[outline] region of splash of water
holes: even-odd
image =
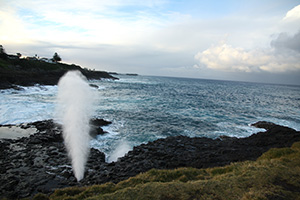
[[[56,110],[56,119],[58,123],[62,123],[63,129],[63,134],[64,140],[68,154],[71,159],[73,172],[77,180],[80,181],[84,176],[85,164],[86,164],[90,149],[89,144],[90,139],[89,132],[90,129],[89,124],[90,119],[92,115],[92,108],[94,97],[92,90],[89,86],[85,77],[78,71],[69,71],[59,80],[58,85],[57,105]]]
[[[108,158],[108,162],[114,162],[118,160],[118,158],[123,157],[127,152],[131,150],[131,148],[127,141],[121,141],[117,146],[117,147],[111,154]]]

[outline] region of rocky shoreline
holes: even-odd
[[[106,163],[104,153],[92,148],[87,165],[84,179],[79,182],[77,182],[73,175],[70,162],[66,153],[61,134],[61,128],[50,120],[46,120],[19,126],[24,130],[32,128],[36,128],[36,133],[27,137],[23,137],[18,139],[0,139],[0,198],[7,198],[14,199],[18,198],[31,197],[40,192],[49,194],[58,188],[62,188],[70,186],[82,186],[112,182],[116,183],[123,180],[154,168],[159,169],[172,169],[180,167],[189,167],[202,168],[227,165],[232,162],[257,159],[261,154],[274,147],[287,147],[300,140],[300,132],[290,128],[267,122],[258,122],[252,125],[266,130],[267,131],[258,133],[246,138],[240,138],[222,137],[218,139],[202,138],[191,138],[184,136],[169,137],[138,146],[117,161],[112,163]],[[92,135],[99,134],[105,134],[100,127],[110,123],[96,118],[92,123],[93,128]]]

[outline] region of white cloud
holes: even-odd
[[[213,46],[206,50],[201,52],[199,52],[195,55],[195,59],[199,61],[202,66],[212,69],[216,70],[234,72],[259,72],[264,71],[277,73],[282,72],[300,71],[300,54],[296,52],[279,52],[272,49],[245,50],[241,48],[236,48],[224,43],[216,46]]]
[[[227,44],[223,43],[219,45],[210,47],[210,48],[202,52],[200,52],[195,55],[195,59],[199,60],[200,63],[208,68],[216,70],[229,71],[235,72],[236,71],[251,72],[256,71],[258,70],[257,66],[264,60],[268,58],[262,57],[258,60],[254,57],[255,53],[250,51],[245,51],[244,49],[240,48],[235,48]]]
[[[61,55],[64,61],[81,64],[85,67],[123,72],[128,71],[146,74],[168,75],[169,73],[175,76],[198,76],[195,68],[189,69],[185,66],[193,66],[195,52],[199,51],[196,57],[203,69],[198,71],[201,78],[204,71],[208,74],[205,78],[215,77],[220,78],[228,72],[249,72],[245,74],[258,72],[277,71],[292,71],[299,68],[294,58],[299,58],[295,52],[290,54],[278,53],[285,49],[291,50],[296,38],[295,25],[298,19],[296,7],[286,15],[281,11],[296,3],[290,3],[284,8],[275,8],[276,14],[265,11],[271,7],[265,3],[255,3],[266,6],[259,11],[256,4],[251,8],[258,13],[250,12],[248,8],[235,10],[230,13],[223,13],[221,18],[218,14],[219,10],[211,10],[209,15],[201,15],[202,8],[197,1],[180,3],[167,0],[115,0],[107,1],[91,0],[81,1],[67,0],[63,1],[29,0],[25,3],[20,0],[5,1],[5,5],[0,7],[0,42],[6,49],[31,55],[38,54],[42,56],[52,56],[55,51]],[[214,46],[210,45],[224,39],[229,42]],[[272,49],[268,47],[271,33],[273,35]],[[192,12],[184,7],[188,4],[196,9]],[[288,63],[289,67],[279,63]],[[287,3],[281,1],[281,5]],[[208,4],[214,5],[213,1]],[[179,5],[183,8],[175,7]],[[285,35],[283,30],[287,30]],[[218,73],[218,77],[213,75]]]
[[[27,30],[26,25],[23,21],[23,20],[18,17],[16,17],[15,12],[14,10],[7,7],[5,10],[0,10],[0,31],[1,29],[0,36],[0,41],[4,41],[21,43],[23,43],[21,44],[33,42],[30,36],[30,31]]]
[[[283,18],[283,21],[291,21],[300,20],[300,5],[296,6],[294,8],[287,12],[286,16]]]
[[[292,9],[286,13],[285,17],[279,22],[279,26],[280,32],[287,32],[290,34],[294,34],[300,30],[300,5],[299,5],[297,6],[296,6]]]
[[[29,1],[24,4],[17,1],[6,3],[5,8],[1,7],[0,10],[3,15],[11,17],[0,24],[1,30],[17,30],[11,26],[20,27],[19,24],[23,24],[24,29],[21,31],[13,31],[20,40],[24,39],[24,33],[28,32],[28,36],[33,40],[38,41],[45,41],[55,43],[84,43],[87,45],[96,44],[117,44],[122,45],[142,42],[146,35],[147,35],[157,28],[164,25],[174,18],[174,14],[161,15],[147,11],[148,8],[158,8],[164,4],[165,0],[148,0],[144,1],[130,0],[120,1],[122,0],[102,1],[93,0],[81,1],[75,1],[71,0],[61,1],[53,1],[37,0],[35,1]],[[20,23],[10,23],[18,20]],[[16,42],[14,38],[9,39]],[[7,38],[11,34],[6,34]]]
[[[277,35],[277,37],[271,41],[271,47],[253,49],[249,50],[238,47],[234,47],[223,42],[218,45],[213,46],[203,51],[198,52],[195,56],[195,58],[199,63],[200,67],[226,72],[244,72],[248,73],[259,72],[284,73],[296,72],[300,74],[300,23],[300,5],[289,11],[283,19],[278,24],[282,26],[284,23],[287,32],[283,32]],[[295,22],[299,22],[296,26]],[[296,28],[298,32],[295,32]]]

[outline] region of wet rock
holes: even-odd
[[[257,122],[250,125],[258,128],[263,128],[267,130],[268,131],[285,132],[291,132],[295,131],[294,129],[287,127],[275,124],[271,122],[262,121],[258,121],[260,122]]]
[[[90,129],[90,133],[89,133],[92,138],[96,138],[98,135],[102,135],[106,133],[108,133],[104,131],[101,127],[93,126],[91,124]]]
[[[92,119],[91,119],[90,123],[91,125],[100,127],[101,126],[106,126],[111,124],[112,122],[104,120],[105,119],[94,118]]]
[[[36,128],[39,132],[32,136],[15,140],[0,140],[0,198],[6,197],[12,199],[27,197],[31,197],[38,192],[49,193],[53,192],[57,188],[62,188],[70,186],[80,186],[105,183],[106,182],[118,182],[153,168],[162,169],[172,169],[180,167],[189,167],[202,168],[227,165],[232,162],[257,159],[260,155],[269,149],[275,147],[285,147],[290,146],[295,142],[300,140],[300,132],[292,129],[267,122],[258,122],[253,125],[267,130],[258,133],[246,138],[238,138],[222,137],[218,139],[204,138],[191,138],[184,136],[169,137],[151,142],[135,147],[123,157],[112,163],[105,163],[105,154],[95,149],[91,149],[89,158],[86,167],[85,178],[78,183],[73,174],[70,161],[66,152],[61,134],[62,132],[61,128],[51,120],[46,120],[27,124],[27,126]],[[101,120],[92,120],[91,124],[98,127],[108,124]]]
[[[232,162],[257,159],[261,154],[271,148],[278,147],[285,147],[290,146],[296,141],[300,141],[300,132],[287,127],[280,126],[275,124],[262,122],[260,126],[266,128],[267,131],[258,133],[246,138],[237,138],[223,137],[219,139],[201,138],[190,138],[185,136],[169,137],[135,147],[122,158],[117,161],[106,165],[107,172],[99,171],[93,172],[93,176],[97,176],[99,178],[93,178],[88,175],[83,181],[82,179],[83,184],[99,184],[108,181],[117,182],[126,179],[139,173],[144,172],[153,168],[162,169],[172,169],[180,167],[189,167],[202,168],[227,165]],[[108,175],[109,180],[105,179]]]
[[[4,139],[0,140],[0,148],[1,152],[0,157],[0,199],[4,198],[15,199],[27,197],[31,197],[35,194],[42,191],[46,193],[53,192],[55,188],[61,188],[78,184],[74,177],[70,162],[62,138],[62,131],[61,127],[53,122],[53,120],[46,120],[27,124],[22,128],[35,127],[39,132],[31,136],[14,140],[10,139]],[[91,153],[92,157],[87,165],[87,170],[93,166],[99,166],[103,162],[105,162],[105,154],[92,148]]]
[[[98,135],[102,135],[106,133],[101,127],[104,126],[106,126],[112,123],[109,121],[107,121],[102,119],[96,118],[94,118],[90,120],[90,135],[93,139],[94,138]]]
[[[89,84],[89,86],[97,89],[99,88],[97,85],[93,84]]]

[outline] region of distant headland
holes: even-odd
[[[49,85],[56,85],[60,77],[68,71],[71,70],[78,70],[89,79],[103,79],[101,78],[110,79],[119,79],[104,71],[100,71],[90,70],[74,64],[70,64],[62,63],[61,57],[55,52],[52,58],[41,58],[36,55],[32,57],[22,56],[22,54],[18,53],[15,55],[11,55],[6,53],[2,45],[0,45],[0,89],[16,88],[19,86],[31,86],[36,84]]]

